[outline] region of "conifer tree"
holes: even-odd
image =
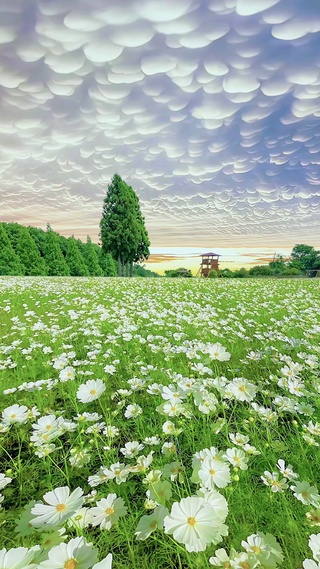
[[[107,277],[113,277],[117,276],[117,272],[118,268],[117,263],[110,254],[105,254],[101,248],[99,258],[100,266],[102,267],[103,275]]]
[[[16,246],[15,250],[20,259],[21,264],[24,268],[24,274],[28,276],[42,276],[47,274],[47,269],[45,261],[40,255],[39,251],[27,228],[23,226],[19,226],[20,232],[19,239]]]
[[[74,237],[70,237],[68,240],[68,247],[66,256],[65,260],[69,268],[70,274],[72,276],[88,276],[89,272],[85,263],[85,261],[80,252]]]
[[[14,250],[12,246],[9,238],[3,224],[0,222],[0,275],[6,275],[19,276],[24,274],[24,271],[19,259]]]
[[[103,276],[103,271],[99,263],[99,258],[95,248],[93,245],[91,240],[89,236],[87,236],[87,241],[84,247],[84,259],[89,272],[90,276]]]
[[[39,251],[41,257],[44,258],[45,254],[46,234],[46,233],[43,229],[30,226],[28,226],[27,229],[35,243]]]
[[[136,217],[139,224],[140,232],[139,238],[135,252],[133,258],[130,263],[130,277],[133,273],[133,262],[138,263],[149,258],[150,252],[149,250],[150,242],[147,230],[145,226],[145,219],[142,215],[141,211],[138,197],[130,186],[130,190],[133,192],[135,200],[135,205]]]
[[[113,178],[111,184],[109,184],[107,194],[104,201],[102,218],[100,224],[100,233],[102,244],[102,249],[104,253],[110,253],[114,259],[117,259],[118,265],[118,276],[123,276],[123,272],[124,266],[130,266],[138,255],[139,248],[146,235],[143,230],[144,221],[141,214],[139,206],[138,198],[132,188],[125,183],[117,173]]]
[[[48,224],[47,229],[46,237],[45,254],[45,258],[46,264],[48,268],[48,276],[69,276],[70,274],[69,269],[62,252],[60,246],[59,235],[54,232]]]

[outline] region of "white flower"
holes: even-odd
[[[164,520],[165,533],[172,534],[174,539],[180,543],[185,544],[186,548],[189,552],[195,552],[204,551],[209,543],[217,543],[220,539],[221,530],[223,525],[219,519],[213,507],[206,502],[204,498],[194,497],[187,497],[173,504],[171,512]]]
[[[23,547],[13,548],[9,550],[5,548],[0,550],[0,565],[1,569],[36,569],[37,565],[33,564],[32,562],[35,556],[38,552],[40,548],[39,546],[35,546],[29,549]]]
[[[67,366],[67,367],[60,371],[59,376],[61,382],[66,382],[69,380],[73,380],[75,377],[75,370],[73,367],[69,366]]]
[[[159,437],[155,436],[151,436],[153,437],[146,437],[143,442],[145,444],[147,444],[153,446],[160,444],[161,441]]]
[[[269,471],[265,471],[264,476],[260,476],[265,485],[269,486],[270,487],[272,492],[276,493],[277,492],[283,492],[283,490],[287,489],[288,485],[285,478],[279,479],[279,473],[277,472],[270,473]]]
[[[209,345],[207,348],[207,354],[208,352],[210,358],[214,360],[223,361],[227,361],[230,359],[231,355],[220,343],[214,343],[216,344]]]
[[[308,482],[304,481],[301,482],[297,481],[294,486],[290,487],[293,492],[295,497],[305,505],[309,505],[310,504],[316,507],[318,507],[320,503],[320,496],[316,488],[310,485]]]
[[[162,395],[163,399],[169,401],[173,403],[181,403],[183,399],[187,396],[185,392],[178,388],[173,385],[168,385],[170,386],[164,386],[162,390]]]
[[[290,464],[286,466],[284,460],[280,459],[279,458],[277,465],[276,465],[282,475],[286,478],[290,480],[293,480],[299,478],[299,475],[293,472],[292,468],[294,468]]]
[[[308,541],[309,546],[312,551],[314,559],[319,562],[320,560],[320,534],[312,534],[309,539],[309,543]]]
[[[125,447],[120,449],[121,453],[128,458],[134,458],[144,447],[144,445],[143,445],[137,441],[133,441],[125,444]]]
[[[107,479],[110,480],[115,479],[116,483],[120,484],[126,481],[128,476],[130,472],[129,468],[125,466],[125,464],[117,462],[117,463],[112,464],[109,468],[110,469],[104,468],[104,470],[103,471]]]
[[[68,543],[62,543],[59,545],[51,548],[48,553],[48,558],[46,561],[42,561],[39,565],[39,569],[89,569],[97,560],[97,553],[92,546],[92,544],[88,544],[85,538],[81,537],[72,538]]]
[[[91,524],[94,526],[98,526],[99,524],[100,529],[105,529],[109,530],[114,523],[117,522],[120,517],[126,515],[127,511],[127,508],[122,498],[118,498],[116,494],[112,493],[113,494],[108,494],[107,498],[103,498],[97,502],[96,507],[91,508],[89,511],[92,518]]]
[[[254,555],[259,556],[260,561],[265,561],[269,556],[268,548],[267,544],[262,537],[257,534],[253,534],[247,538],[247,541],[243,540],[241,543],[242,547],[249,553],[253,553]]]
[[[260,532],[253,534],[247,538],[247,541],[242,540],[241,544],[249,555],[253,554],[256,561],[260,562],[262,566],[271,567],[277,567],[277,565],[282,563],[284,557],[280,546],[277,542],[273,535]]]
[[[105,558],[101,561],[93,566],[92,569],[112,569],[112,553],[108,554],[106,558]]]
[[[113,365],[107,365],[104,367],[104,371],[109,374],[113,375],[116,371],[116,367]]]
[[[256,386],[248,381],[247,379],[243,378],[236,378],[231,382],[229,383],[228,387],[232,395],[239,401],[245,401],[250,402],[255,398],[256,392]]]
[[[76,395],[78,400],[83,403],[88,403],[93,401],[97,399],[105,392],[106,386],[102,380],[99,379],[95,380],[89,380],[84,384],[80,385],[77,391]]]
[[[214,566],[220,568],[225,568],[227,569],[232,567],[232,561],[234,558],[233,552],[235,554],[234,550],[230,552],[230,557],[227,553],[225,549],[217,549],[214,554],[214,558],[213,556],[209,558],[209,563]]]
[[[230,433],[229,432],[229,437],[230,439],[235,445],[242,446],[247,443],[249,442],[249,437],[245,435],[243,435],[237,432],[236,434]]]
[[[226,460],[228,460],[234,467],[238,467],[242,470],[247,470],[248,468],[248,458],[243,450],[235,447],[231,449],[227,449],[225,456]]]
[[[318,569],[320,568],[320,564],[318,564],[313,560],[307,559],[303,561],[303,569]]]
[[[28,418],[28,408],[24,405],[21,406],[17,404],[11,406],[4,409],[2,413],[2,422],[6,425],[17,423],[25,423]]]
[[[12,478],[4,476],[6,475],[2,473],[0,473],[0,490],[1,490],[7,486],[12,480]]]
[[[81,529],[85,528],[89,526],[92,520],[89,509],[85,507],[84,507],[80,509],[67,520],[67,526],[71,528]]]
[[[152,514],[143,516],[139,521],[138,525],[135,532],[136,539],[140,540],[144,540],[148,538],[156,529],[162,529],[163,525],[164,519],[169,513],[168,509],[162,506],[159,506],[154,509]]]
[[[66,486],[64,487],[60,487],[50,492],[44,494],[43,498],[47,505],[42,503],[36,503],[31,510],[32,515],[36,517],[29,522],[35,527],[39,528],[43,526],[55,526],[65,521],[81,508],[84,500],[83,495],[83,490],[78,487],[70,494],[70,489]]]
[[[221,461],[207,457],[202,461],[198,474],[198,475],[203,485],[210,490],[216,487],[222,488],[228,485],[231,481],[230,474],[230,470],[229,465]]]
[[[135,404],[131,404],[133,405],[128,405],[125,411],[124,415],[127,419],[136,417],[137,416],[141,414],[142,414],[142,409],[139,405]]]

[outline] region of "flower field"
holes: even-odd
[[[0,569],[199,569],[211,567],[233,569],[315,569],[320,567],[320,289],[318,280],[250,280],[43,278],[0,278]]]

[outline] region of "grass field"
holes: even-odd
[[[25,560],[13,568],[87,569],[111,553],[113,569],[226,568],[316,568],[320,559],[320,477],[319,458],[320,426],[320,289],[318,280],[264,280],[224,281],[147,279],[0,278],[0,403],[0,487],[3,498],[0,514],[0,548],[41,547],[15,552]],[[110,557],[101,564],[98,569],[110,567]],[[64,486],[75,492],[69,500]],[[0,566],[9,569],[14,566],[0,561]]]

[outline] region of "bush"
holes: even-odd
[[[209,278],[217,278],[218,276],[218,272],[214,269],[210,270],[210,271],[208,275]]]
[[[227,268],[220,271],[220,277],[225,278],[233,278],[234,276],[234,275],[233,271]]]
[[[301,274],[301,272],[298,268],[292,267],[286,267],[282,272],[282,276],[297,276]]]
[[[248,271],[244,268],[242,268],[240,269],[235,271],[234,274],[234,278],[246,278],[250,276]]]

